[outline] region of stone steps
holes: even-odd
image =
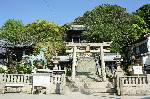
[[[113,88],[107,88],[103,87],[105,88],[83,88],[79,91],[82,93],[89,94],[104,94],[105,93],[110,94],[111,92],[111,94],[114,93],[115,93],[115,89]]]
[[[108,79],[106,82],[102,82],[102,77],[95,74],[96,72],[96,67],[95,69],[96,64],[94,58],[81,58],[83,59],[79,59],[77,68],[76,71],[77,69],[76,75],[77,73],[74,85],[78,88],[78,91],[82,92],[80,93],[89,94],[99,94],[103,93],[101,94],[113,92],[113,87],[110,87],[114,85],[109,84]]]
[[[86,86],[85,90],[89,93],[91,94],[100,93],[114,93],[115,92],[113,84],[112,84],[109,82],[86,82]]]
[[[108,82],[86,82],[86,83],[88,86],[88,88],[102,88],[108,86]],[[102,85],[104,86],[101,86]]]

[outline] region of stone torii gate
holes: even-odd
[[[110,47],[111,42],[105,42],[101,43],[69,43],[65,45],[69,48],[71,48],[71,49],[65,51],[68,53],[72,53],[73,55],[72,71],[72,81],[75,81],[75,77],[76,73],[75,67],[77,66],[77,53],[87,53],[85,52],[92,53],[100,53],[101,61],[102,73],[102,77],[103,81],[106,81],[106,76],[105,67],[104,56],[104,52],[109,52],[111,51],[104,48],[105,47]],[[94,48],[96,49],[90,49],[91,47]],[[84,48],[86,49],[83,49]]]

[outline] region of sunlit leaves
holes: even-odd
[[[45,53],[47,58],[50,58],[51,56],[56,54],[56,52],[59,53],[65,48],[64,45],[63,38],[62,40],[63,34],[63,29],[59,26],[53,23],[49,22],[45,20],[38,20],[30,24],[27,24],[26,28],[26,32],[27,31],[32,35],[35,40],[34,39],[35,48],[35,52],[39,52],[39,49],[42,48],[46,48],[46,53]]]
[[[142,34],[147,32],[150,29],[147,29],[145,21],[138,16],[130,14],[126,12],[126,9],[116,5],[102,5],[95,7],[93,10],[85,12],[84,15],[79,17],[75,19],[74,24],[82,24],[86,26],[86,30],[83,35],[83,38],[88,41],[93,42],[100,42],[113,41],[112,46],[112,50],[116,52],[123,52],[125,47],[127,47],[139,38]]]
[[[6,39],[13,43],[14,44],[19,44],[23,43],[23,38],[22,34],[24,33],[24,27],[23,23],[19,20],[10,19],[8,20],[4,23],[4,26],[3,24],[1,28],[0,29],[1,34],[0,32],[0,38],[2,39]]]
[[[137,10],[136,10],[135,14],[136,14],[142,18],[146,23],[149,28],[150,28],[150,4],[145,4],[147,5],[144,5]]]
[[[57,52],[60,53],[65,47],[64,48],[63,36],[64,30],[59,26],[51,22],[49,22],[45,20],[38,20],[32,23],[25,25],[20,21],[19,20],[9,19],[9,20],[5,22],[3,26],[1,27],[0,32],[0,38],[2,39],[6,39],[8,40],[15,45],[19,45],[17,44],[24,45],[31,45],[35,48],[35,52],[39,52],[39,49],[43,47],[44,48],[46,48],[47,52],[46,51],[46,56],[49,58]]]

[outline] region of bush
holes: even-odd
[[[24,63],[20,63],[16,66],[17,72],[22,74],[22,73],[26,74],[30,74],[32,71],[32,67],[28,64]]]
[[[1,66],[0,69],[0,73],[5,73],[5,71]]]
[[[8,70],[7,66],[3,65],[0,64],[0,73],[7,73],[8,71]]]

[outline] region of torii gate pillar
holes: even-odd
[[[100,50],[101,62],[102,74],[102,80],[105,81],[106,81],[106,73],[105,68],[104,55],[103,46],[100,46]]]
[[[76,66],[77,65],[76,61],[77,63],[76,54],[77,47],[75,46],[74,45],[73,52],[73,56],[72,69],[72,81],[75,81],[76,70]]]

